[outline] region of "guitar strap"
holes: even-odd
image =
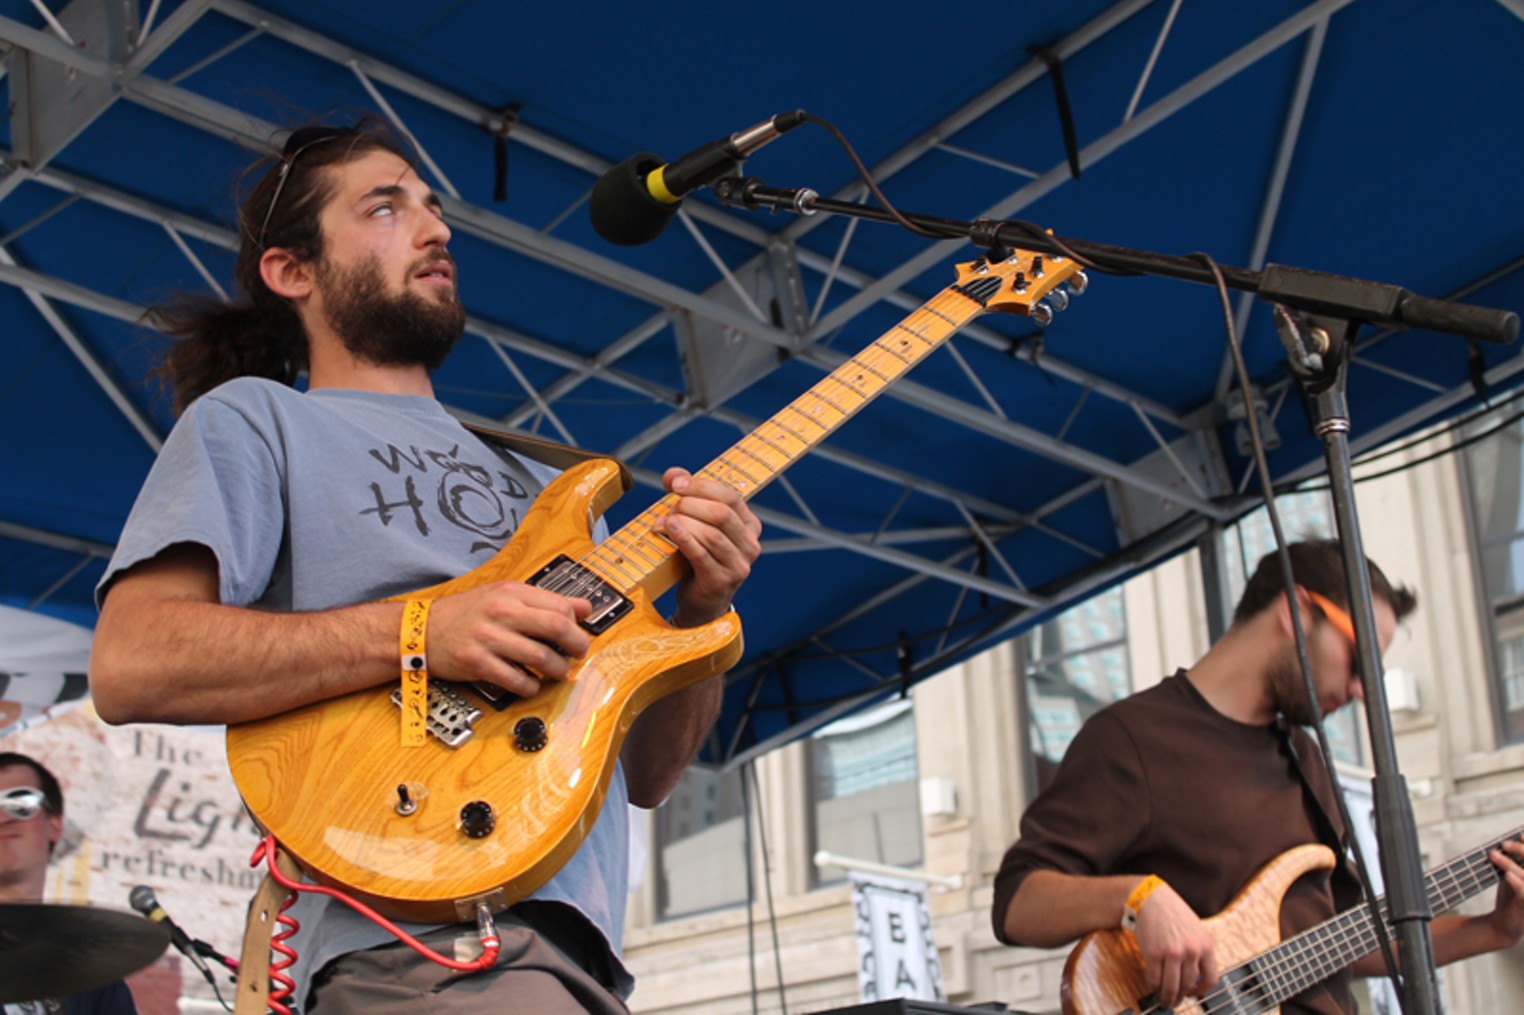
[[[491,447],[525,457],[564,471],[583,462],[610,457],[540,438],[498,429],[481,424],[463,421],[463,425]],[[627,467],[620,461],[619,466],[623,488],[626,492],[633,487],[633,479]]]
[[[238,995],[233,1009],[234,1015],[265,1015],[270,986],[269,975],[272,938],[280,908],[289,892],[267,872],[249,907],[238,972]],[[292,881],[300,880],[302,873],[288,854],[281,850],[276,853],[276,862],[283,874]]]
[[[1305,773],[1293,739],[1290,723],[1282,716],[1278,716],[1275,725],[1286,753],[1302,784],[1304,794],[1312,800],[1314,817],[1323,843],[1333,849],[1338,864],[1330,875],[1332,884],[1341,871],[1356,879],[1362,900],[1375,900],[1376,894],[1364,870],[1353,863],[1346,845],[1334,832],[1335,826]],[[1390,962],[1393,958],[1392,947],[1384,918],[1373,901],[1365,901],[1361,903],[1370,907],[1380,947]],[[1332,792],[1338,792],[1334,775],[1330,771],[1329,776]],[[1399,977],[1394,976],[1392,982],[1400,991],[1401,982]]]
[[[1347,850],[1343,839],[1336,831],[1337,827],[1304,770],[1289,721],[1283,716],[1278,716],[1274,725],[1285,753],[1302,786],[1304,796],[1308,799],[1320,841],[1331,849],[1342,864]],[[1330,784],[1334,777],[1330,774]]]

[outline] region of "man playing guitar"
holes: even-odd
[[[1229,630],[1196,665],[1101,711],[1087,721],[1062,760],[1054,781],[1024,812],[1020,839],[1008,850],[997,876],[992,916],[996,935],[1008,944],[1055,948],[1094,932],[1125,926],[1134,934],[1148,988],[1163,1009],[1213,990],[1222,972],[1214,938],[1202,919],[1222,912],[1265,864],[1300,844],[1324,842],[1342,857],[1343,828],[1332,796],[1333,786],[1315,742],[1303,728],[1362,695],[1340,546],[1334,541],[1307,541],[1289,547],[1296,586],[1294,602],[1286,595],[1274,553],[1263,559],[1248,582]],[[1477,917],[1438,916],[1430,927],[1437,962],[1444,963],[1517,944],[1524,930],[1524,845],[1511,840],[1488,855],[1503,875],[1493,912]],[[1359,882],[1345,859],[1332,868],[1309,871],[1289,886],[1279,913],[1280,935],[1287,938],[1357,903]],[[1383,975],[1386,966],[1378,951],[1281,1005],[1287,1012],[1355,1012],[1350,976]],[[1417,598],[1369,564],[1376,623],[1383,651]],[[1308,701],[1295,652],[1291,608],[1301,612],[1318,700]]]
[[[404,603],[380,600],[462,575],[501,548],[557,469],[486,446],[435,401],[431,375],[462,335],[466,320],[439,200],[413,170],[404,147],[378,123],[352,127],[312,126],[295,131],[241,208],[236,301],[200,300],[162,308],[156,321],[179,340],[166,361],[180,416],[141,494],[98,593],[102,606],[92,657],[91,686],[99,713],[110,722],[245,723],[397,681]],[[316,985],[309,1002],[325,1011],[418,1011],[485,1010],[622,1012],[633,981],[619,959],[627,859],[626,802],[652,808],[673,789],[718,713],[723,681],[713,676],[648,705],[630,730],[602,807],[574,854],[542,888],[500,917],[501,958],[489,971],[465,978],[429,964],[341,905],[302,896],[299,981]],[[589,650],[588,601],[518,581],[498,581],[435,598],[426,615],[427,667],[438,681],[483,682],[528,699]],[[677,506],[655,528],[687,562],[671,623],[681,629],[723,616],[759,552],[760,523],[734,489],[674,468],[663,479]],[[475,925],[420,928],[448,954]],[[317,812],[332,800],[310,799],[300,804]],[[305,369],[306,391],[292,387]]]

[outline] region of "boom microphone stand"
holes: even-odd
[[[1398,767],[1374,619],[1372,595],[1354,500],[1348,437],[1350,424],[1345,396],[1347,367],[1357,323],[1310,314],[1275,304],[1277,329],[1287,350],[1291,370],[1312,405],[1315,432],[1324,443],[1331,493],[1343,555],[1375,772],[1373,784],[1377,837],[1391,920],[1398,933],[1403,970],[1401,980],[1406,1013],[1439,1011],[1438,994],[1429,924],[1434,916],[1425,890],[1416,827],[1406,783]]]
[[[1412,804],[1397,762],[1375,626],[1370,585],[1354,502],[1348,436],[1350,427],[1345,399],[1345,375],[1355,332],[1361,322],[1394,328],[1418,328],[1492,342],[1509,343],[1519,334],[1517,314],[1414,295],[1398,286],[1272,264],[1261,271],[1221,266],[1221,277],[1229,287],[1251,292],[1275,306],[1277,328],[1288,351],[1292,371],[1314,407],[1314,429],[1323,441],[1346,572],[1375,771],[1376,829],[1390,915],[1401,948],[1403,1006],[1407,1015],[1425,1015],[1439,1011],[1430,925],[1432,911],[1425,893]],[[727,206],[791,211],[804,216],[822,212],[901,224],[935,238],[966,238],[987,249],[1018,248],[1081,258],[1108,269],[1214,284],[1217,278],[1202,260],[1052,236],[1025,223],[981,219],[966,222],[822,198],[811,189],[772,189],[757,179],[731,176],[714,182],[714,194]]]
[[[990,219],[958,220],[907,212],[897,215],[881,208],[821,197],[810,188],[773,189],[756,178],[729,176],[713,183],[713,193],[727,206],[792,212],[807,216],[822,212],[897,224],[905,220],[923,233],[939,239],[968,239],[979,246],[1017,248],[1064,256],[1075,254],[1112,271],[1168,277],[1204,284],[1215,284],[1214,275],[1202,260],[1047,234],[1025,223]],[[1398,286],[1273,264],[1260,271],[1221,265],[1226,284],[1293,309],[1397,329],[1416,328],[1497,343],[1509,343],[1517,337],[1520,322],[1516,313],[1416,295]]]

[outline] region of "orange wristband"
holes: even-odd
[[[1160,877],[1151,874],[1138,883],[1131,892],[1125,904],[1121,925],[1125,929],[1135,929],[1141,907],[1149,896],[1158,888],[1166,884]]]

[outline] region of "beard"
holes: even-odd
[[[409,289],[394,293],[387,287],[379,261],[373,255],[352,267],[335,266],[325,256],[316,263],[315,278],[324,287],[327,320],[352,356],[379,366],[422,366],[432,373],[444,360],[465,332],[466,315],[454,284],[436,299]],[[411,267],[409,275],[436,261],[453,261],[443,248],[434,248]]]
[[[1300,666],[1294,651],[1288,650],[1285,654],[1270,663],[1267,679],[1273,705],[1280,712],[1292,723],[1302,726],[1314,726],[1322,721],[1321,708],[1314,705],[1308,698]]]

